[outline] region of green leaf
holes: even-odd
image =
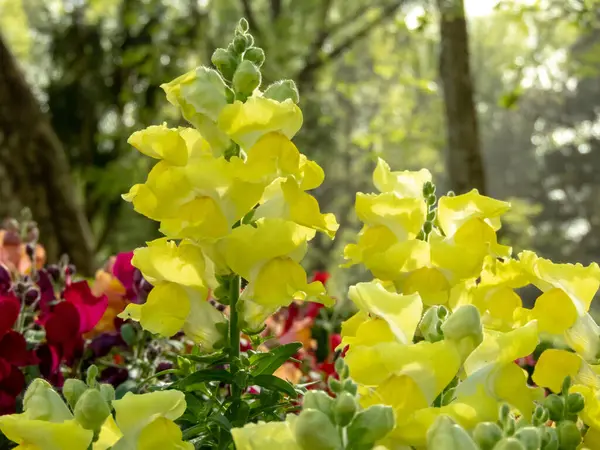
[[[194,354],[178,355],[182,358],[198,363],[206,363],[206,364],[219,362],[227,360],[227,356],[220,352],[206,355],[192,355]]]
[[[290,343],[288,344],[282,345],[266,353],[253,355],[250,359],[251,364],[253,364],[254,368],[251,373],[255,376],[262,375],[271,375],[283,364],[290,358],[297,353],[302,346],[302,343]]]
[[[231,373],[222,369],[204,369],[195,372],[188,376],[174,383],[171,387],[178,389],[182,389],[186,387],[200,383],[214,381],[218,381],[231,384],[234,380]]]
[[[298,394],[295,390],[293,385],[286,381],[273,375],[266,374],[264,375],[258,375],[253,378],[253,384],[269,389],[282,392],[293,398],[297,398]]]

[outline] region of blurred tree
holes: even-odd
[[[44,236],[44,245],[50,259],[57,260],[60,252],[68,252],[72,260],[82,273],[89,275],[93,274],[93,245],[92,236],[81,206],[76,199],[68,163],[61,144],[26,83],[14,59],[0,35],[0,163],[8,179],[9,199],[14,200],[0,203],[0,215],[18,217],[19,211],[15,208],[25,206],[30,208]]]

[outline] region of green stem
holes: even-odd
[[[238,371],[238,367],[240,354],[240,339],[239,320],[237,308],[240,292],[240,276],[234,275],[231,281],[229,296],[230,316],[229,326],[230,354],[230,371],[233,375]],[[237,385],[233,384],[232,387],[232,397],[239,397],[241,394]]]

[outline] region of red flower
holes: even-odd
[[[119,281],[127,291],[126,297],[131,300],[136,296],[134,288],[134,275],[136,268],[132,265],[133,251],[129,252],[124,252],[116,255],[112,268],[112,273]]]
[[[45,323],[46,337],[47,344],[55,351],[58,356],[59,361],[63,360],[69,363],[81,354],[83,347],[83,339],[81,335],[81,326],[80,315],[76,306],[69,302],[62,302],[54,306]]]
[[[319,281],[325,285],[330,277],[331,276],[328,272],[322,271],[318,271],[314,273],[312,281]]]
[[[11,329],[18,317],[21,307],[19,299],[11,292],[4,295],[0,295],[0,335],[2,335]]]
[[[108,306],[108,299],[106,295],[97,297],[93,295],[87,281],[79,281],[68,285],[63,292],[63,296],[66,301],[75,306],[79,315],[79,332],[82,334],[91,331],[100,320],[104,314]]]

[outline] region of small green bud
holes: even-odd
[[[446,195],[448,197],[452,197],[456,196],[455,192],[451,190],[452,191],[448,191]]]
[[[109,403],[113,401],[115,398],[115,390],[113,386],[109,384],[100,384],[99,387],[100,392],[105,400]]]
[[[246,49],[249,49],[253,47],[255,40],[254,42],[254,37],[250,34],[245,34],[244,37],[245,39]]]
[[[346,367],[345,360],[344,362],[343,358],[337,358],[334,365],[335,370],[338,375],[340,375],[340,378]]]
[[[300,103],[299,102],[299,93],[295,83],[293,80],[281,80],[274,83],[267,87],[263,94],[264,97],[272,99],[280,102],[284,102],[285,100],[290,99],[296,104]]]
[[[440,315],[439,310],[440,312],[439,306],[435,305],[427,310],[423,316],[422,320],[419,324],[419,329],[424,339],[430,342],[435,342],[439,341],[443,339],[443,333],[441,333],[441,320],[439,316]]]
[[[461,355],[465,357],[471,353],[483,340],[483,333],[480,314],[477,308],[472,305],[463,305],[454,311],[441,326],[442,331],[445,339],[453,341],[458,344],[458,348]]]
[[[428,234],[432,232],[433,226],[432,222],[428,221],[425,221],[423,225],[423,230],[425,234]]]
[[[217,48],[213,53],[211,60],[212,63],[227,80],[231,80],[236,70],[238,64],[238,60],[233,53],[227,50],[222,48]]]
[[[449,312],[448,308],[442,305],[436,305],[438,306],[437,311],[437,316],[442,320],[446,319],[448,317],[449,313]]]
[[[503,434],[502,430],[496,423],[490,422],[483,422],[478,424],[473,431],[473,438],[479,446],[481,450],[492,450],[496,444],[502,439]]]
[[[90,430],[99,430],[106,419],[110,414],[109,406],[99,390],[95,389],[89,389],[78,399],[74,412],[75,418],[83,428]]]
[[[509,437],[501,440],[492,450],[526,450],[525,446],[517,439],[513,437]]]
[[[427,214],[426,220],[429,222],[434,222],[436,218],[436,212],[434,209]]]
[[[585,401],[584,396],[580,393],[570,393],[567,397],[567,409],[569,413],[577,414],[583,410],[585,405]]]
[[[355,415],[357,410],[357,405],[354,396],[346,392],[342,392],[335,401],[334,414],[335,421],[337,425],[344,427],[348,425],[351,422]]]
[[[514,417],[511,415],[504,424],[504,434],[507,436],[511,436],[514,434],[517,427],[517,423]]]
[[[350,379],[346,379],[344,382],[342,387],[344,391],[349,393],[354,396],[357,394],[358,387],[356,383],[355,383]]]
[[[93,365],[91,365],[88,369],[87,371],[86,382],[89,387],[95,387],[97,382],[96,381],[98,374],[98,370],[97,366]]]
[[[238,23],[237,28],[241,33],[247,33],[249,30],[249,24],[246,18],[241,18]]]
[[[430,205],[430,206],[435,204],[436,200],[437,200],[435,195],[433,194],[427,197],[427,204]]]
[[[238,35],[234,37],[233,42],[233,48],[236,53],[241,55],[246,49],[246,42],[245,35]]]
[[[562,388],[562,393],[564,397],[566,397],[571,386],[571,378],[568,374],[563,381]]]
[[[515,432],[514,437],[522,443],[527,450],[539,450],[541,443],[541,438],[539,430],[537,428],[530,426],[526,426],[519,429]]]
[[[555,394],[550,394],[544,399],[543,406],[547,409],[549,414],[549,418],[554,421],[559,421],[563,418],[565,411],[565,403],[563,398]]]
[[[322,391],[309,391],[304,395],[303,404],[303,409],[313,409],[318,410],[324,413],[333,420],[333,411],[334,399]]]
[[[245,95],[250,96],[254,90],[260,86],[261,80],[261,75],[260,71],[252,62],[245,60],[240,63],[235,72],[232,83],[235,91],[238,93]]]
[[[83,381],[76,379],[71,378],[66,380],[65,380],[62,391],[63,395],[67,401],[72,410],[74,409],[76,404],[78,400],[81,396],[89,387]]]
[[[569,421],[561,421],[556,428],[558,436],[559,444],[559,448],[562,450],[574,450],[578,447],[582,440],[581,433],[575,422]]]
[[[463,428],[456,424],[448,416],[439,416],[427,432],[427,450],[434,450],[442,449],[446,450],[478,450],[477,445],[469,435]]]
[[[500,406],[499,413],[499,419],[502,424],[506,423],[511,417],[511,413],[509,404],[504,403]]]
[[[342,386],[339,380],[336,379],[332,377],[329,377],[328,382],[329,389],[333,392],[337,394],[339,394],[342,390]]]
[[[548,421],[549,417],[548,411],[543,406],[539,405],[537,405],[534,411],[532,419],[533,425],[538,426],[545,424]]]
[[[417,235],[416,238],[418,240],[425,240],[425,234],[422,229]]]
[[[542,450],[558,450],[559,446],[558,435],[555,428],[547,427],[540,428],[541,432],[542,444],[541,446]]]
[[[265,53],[262,48],[252,47],[246,50],[242,59],[250,61],[258,67],[260,67],[264,64],[265,60]]]
[[[361,446],[372,445],[377,441],[384,437],[394,428],[395,424],[394,413],[392,407],[381,405],[374,405],[357,413],[347,429],[347,433],[348,441],[357,447],[361,448]]]
[[[428,181],[424,183],[423,188],[423,196],[426,198],[435,193],[435,185],[430,181]]]
[[[297,441],[300,446],[305,449],[318,450],[337,450],[342,447],[341,439],[335,427],[331,422],[327,415],[318,410],[312,409],[308,409],[302,411],[296,420],[294,432]]]

